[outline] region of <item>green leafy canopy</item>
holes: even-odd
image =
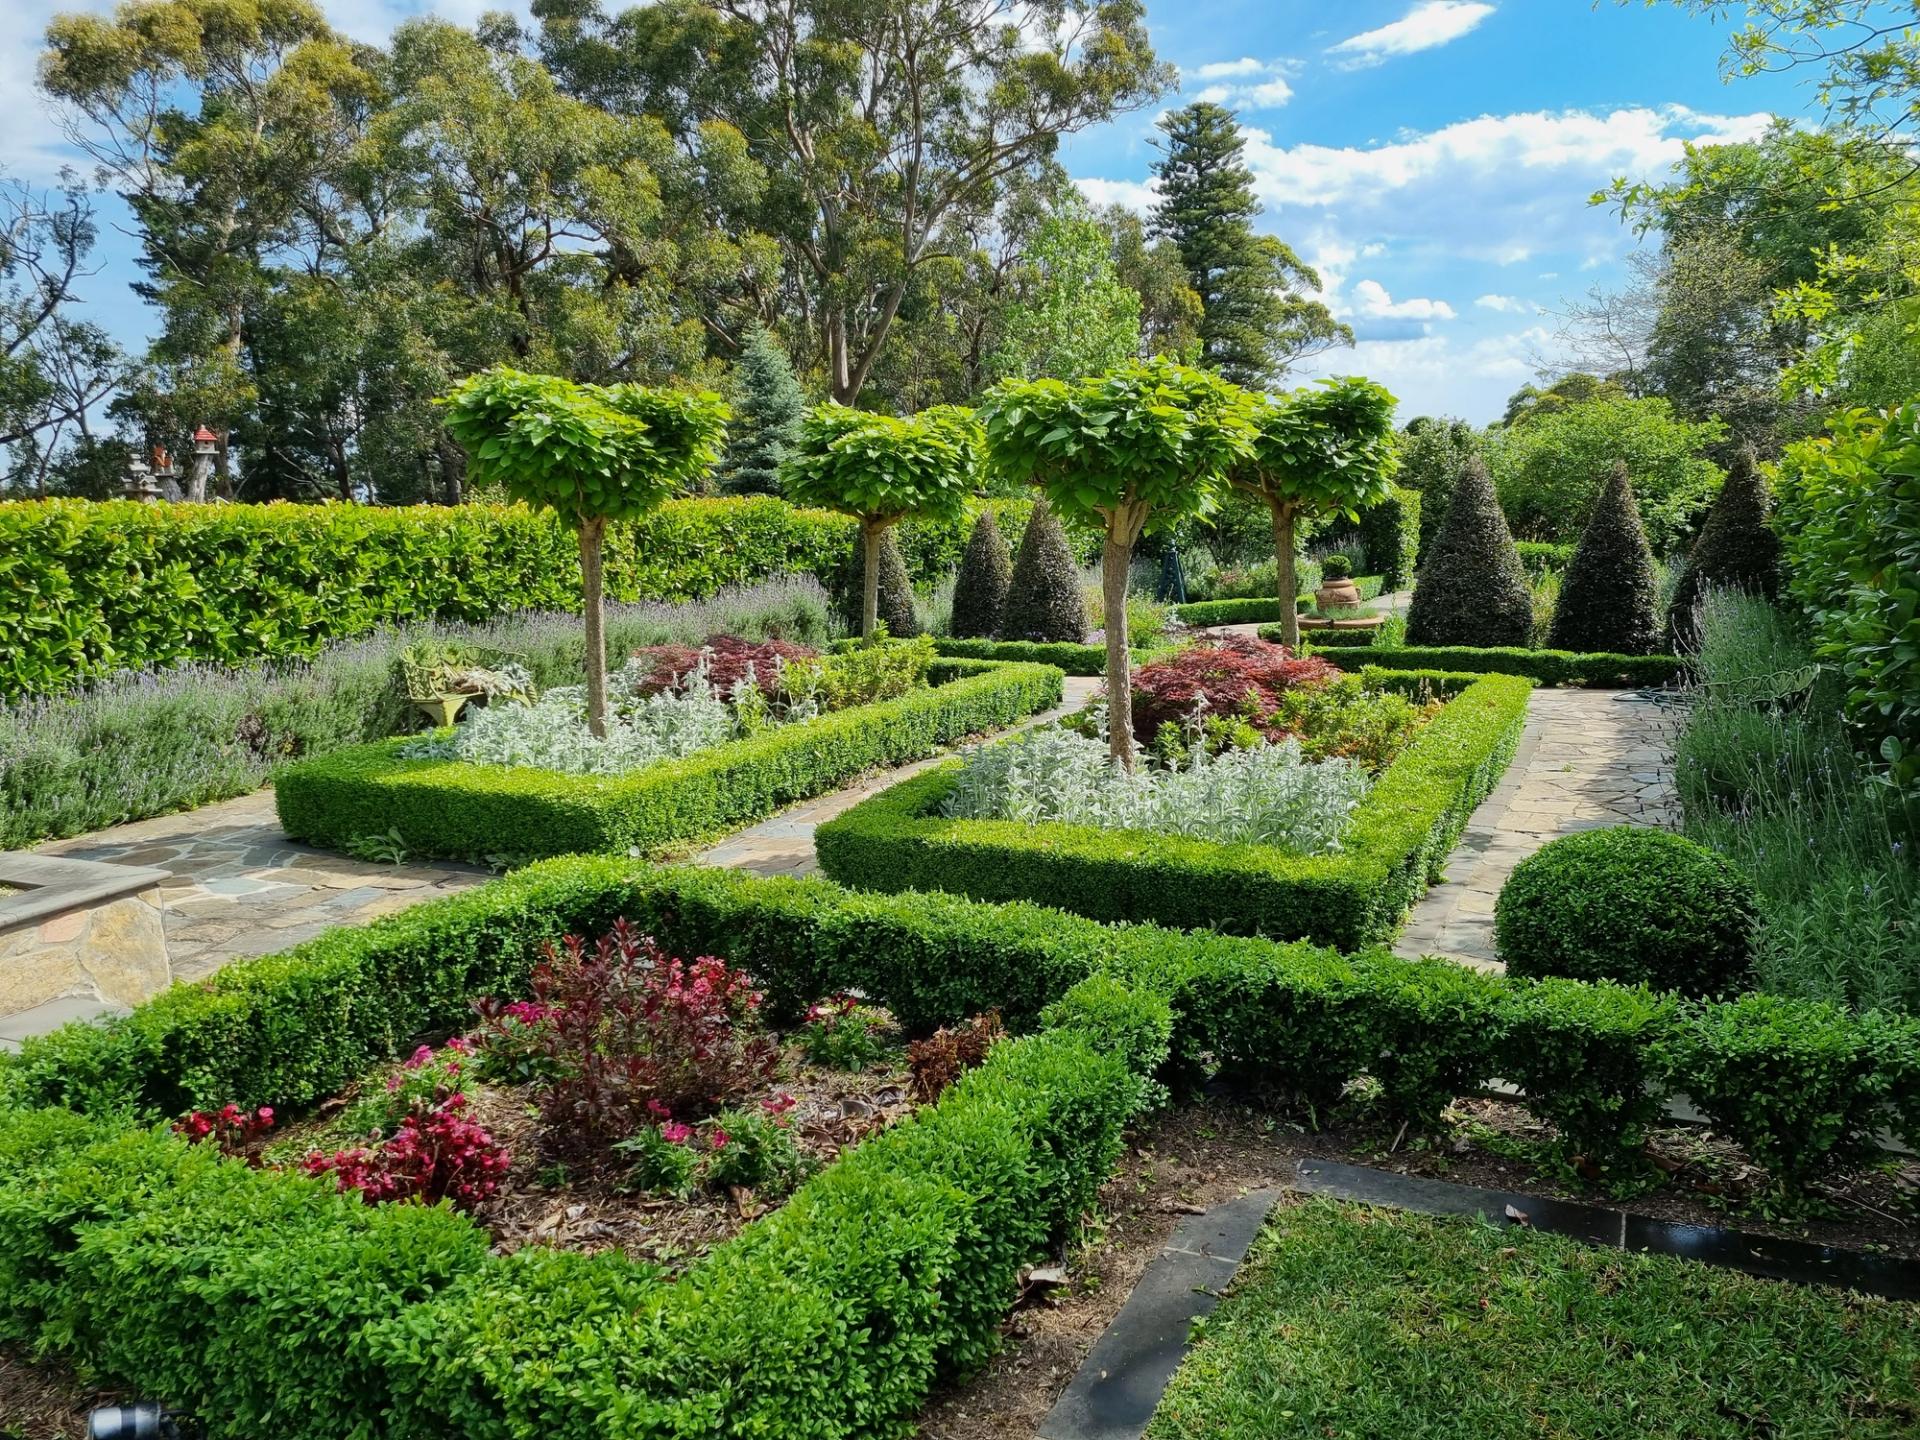
[[[796,504],[821,506],[874,522],[888,523],[912,514],[942,520],[959,518],[978,480],[983,432],[972,411],[960,406],[935,406],[905,418],[868,413],[831,402],[812,411],[801,424],[799,439],[782,466],[782,490]]]
[[[1011,478],[1043,487],[1057,509],[1071,521],[1105,530],[1113,516],[1126,512],[1162,525],[1206,513],[1216,506],[1228,467],[1251,454],[1254,396],[1218,376],[1158,357],[1077,381],[1006,381],[990,390],[982,409],[990,455],[996,467]]]
[[[1341,377],[1321,381],[1319,386],[1269,398],[1254,411],[1255,435],[1251,452],[1232,472],[1235,487],[1310,515],[1341,513],[1354,520],[1361,509],[1387,499],[1398,464],[1392,424],[1396,400],[1382,385],[1358,377]]]
[[[638,518],[702,475],[717,458],[729,410],[717,394],[652,388],[629,384],[594,386],[498,366],[465,379],[438,402],[446,408],[446,428],[467,452],[471,472],[482,481],[500,484],[511,498],[562,513],[575,521]]]

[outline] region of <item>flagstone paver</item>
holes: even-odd
[[[142,866],[166,873],[157,893],[168,980],[200,979],[232,961],[288,949],[335,926],[357,924],[482,883],[491,876],[486,869],[446,862],[381,865],[297,844],[283,835],[270,788],[194,810],[135,822],[36,847],[37,854]],[[123,1011],[122,999],[97,977],[111,974],[111,955],[92,953],[83,972],[68,977],[50,999],[28,984],[0,985],[0,1048],[75,1019],[88,1019]],[[108,943],[97,921],[88,943],[95,953]]]
[[[1673,781],[1673,745],[1683,712],[1672,696],[1646,692],[1544,689],[1533,691],[1519,748],[1502,782],[1476,811],[1446,865],[1445,875],[1416,906],[1395,948],[1403,956],[1438,955],[1481,969],[1500,971],[1494,939],[1494,908],[1500,888],[1515,866],[1553,839],[1581,830],[1623,824],[1675,828],[1681,816]]]

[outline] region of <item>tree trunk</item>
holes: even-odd
[[[1126,605],[1132,548],[1130,531],[1117,516],[1110,519],[1103,547],[1102,574],[1110,755],[1130,771],[1133,767],[1133,728],[1131,712],[1131,671]]]
[[[1280,608],[1282,642],[1288,648],[1297,652],[1300,642],[1298,614],[1298,577],[1295,557],[1294,512],[1289,505],[1273,505],[1271,514]]]
[[[606,660],[603,627],[602,548],[605,519],[596,517],[581,520],[578,533],[582,574],[586,648],[587,703],[589,728],[594,736],[604,738],[606,731]]]
[[[873,636],[878,622],[879,567],[884,524],[875,520],[862,520],[863,560],[862,638],[869,639]]]

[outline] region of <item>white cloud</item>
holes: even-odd
[[[1385,287],[1375,280],[1368,279],[1357,282],[1352,293],[1357,313],[1364,317],[1422,320],[1448,320],[1456,318],[1456,313],[1448,303],[1442,300],[1419,298],[1395,301]]]
[[[1190,101],[1217,104],[1240,111],[1272,110],[1285,105],[1294,95],[1287,76],[1298,66],[1285,59],[1263,60],[1243,56],[1237,59],[1207,63],[1182,71],[1182,82],[1207,82],[1198,91],[1183,91],[1183,98]]]
[[[1384,384],[1399,400],[1398,415],[1400,422],[1422,414],[1458,414],[1480,423],[1499,416],[1510,393],[1535,377],[1533,356],[1551,345],[1553,336],[1540,326],[1489,335],[1464,342],[1447,333],[1406,339],[1362,338],[1351,348],[1326,352],[1298,367],[1291,378],[1304,380],[1323,376],[1363,374]]]
[[[1158,200],[1157,185],[1152,181],[1113,180],[1096,178],[1076,178],[1074,183],[1090,203],[1099,206],[1116,204],[1143,214],[1151,210]]]
[[[1182,72],[1183,78],[1210,81],[1239,78],[1266,73],[1269,67],[1267,63],[1248,56],[1235,60],[1207,63]]]
[[[1329,52],[1343,58],[1341,62],[1349,69],[1377,65],[1394,56],[1410,54],[1446,44],[1472,31],[1494,12],[1496,6],[1476,0],[1424,0],[1396,22],[1354,35],[1330,47]]]
[[[1535,309],[1530,303],[1517,297],[1490,293],[1479,296],[1474,303],[1478,307],[1501,313],[1527,313]]]

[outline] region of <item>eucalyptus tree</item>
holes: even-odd
[[[605,735],[606,663],[603,624],[602,543],[608,521],[638,519],[693,482],[717,460],[728,411],[718,395],[625,385],[599,386],[577,384],[556,376],[530,375],[501,365],[467,378],[442,399],[448,429],[466,450],[470,473],[498,484],[510,498],[557,512],[577,532],[582,573],[589,728],[596,737]]]
[[[630,112],[662,114],[679,127],[718,117],[744,132],[769,174],[763,228],[780,238],[792,306],[813,338],[832,400],[851,405],[866,387],[922,271],[954,259],[948,241],[975,215],[990,212],[1008,180],[1054,153],[1060,138],[1149,103],[1172,83],[1173,71],[1156,60],[1147,36],[1144,0],[665,0],[609,16],[592,0],[541,0],[542,52],[572,87]]]
[[[1127,585],[1134,545],[1149,525],[1164,527],[1211,511],[1226,488],[1228,471],[1252,452],[1254,396],[1214,374],[1157,357],[1069,383],[1053,379],[1002,382],[989,392],[982,411],[991,463],[1014,479],[1039,486],[1063,517],[1103,534],[1102,568],[1110,742],[1113,759],[1130,769],[1132,764],[1131,665],[1127,619]]]
[[[1356,519],[1358,510],[1387,498],[1398,459],[1393,430],[1394,397],[1377,383],[1357,378],[1323,380],[1318,386],[1268,398],[1254,410],[1254,443],[1229,474],[1232,486],[1265,504],[1271,516],[1283,643],[1296,648],[1299,642],[1297,604],[1296,529],[1301,520],[1340,515]]]
[[[814,409],[801,424],[798,440],[787,452],[781,471],[783,493],[796,503],[833,509],[856,519],[861,527],[864,568],[861,635],[872,637],[878,618],[881,547],[886,530],[912,514],[942,520],[959,520],[978,480],[981,432],[972,412],[962,407],[934,406],[910,418],[889,417],[831,403]]]

